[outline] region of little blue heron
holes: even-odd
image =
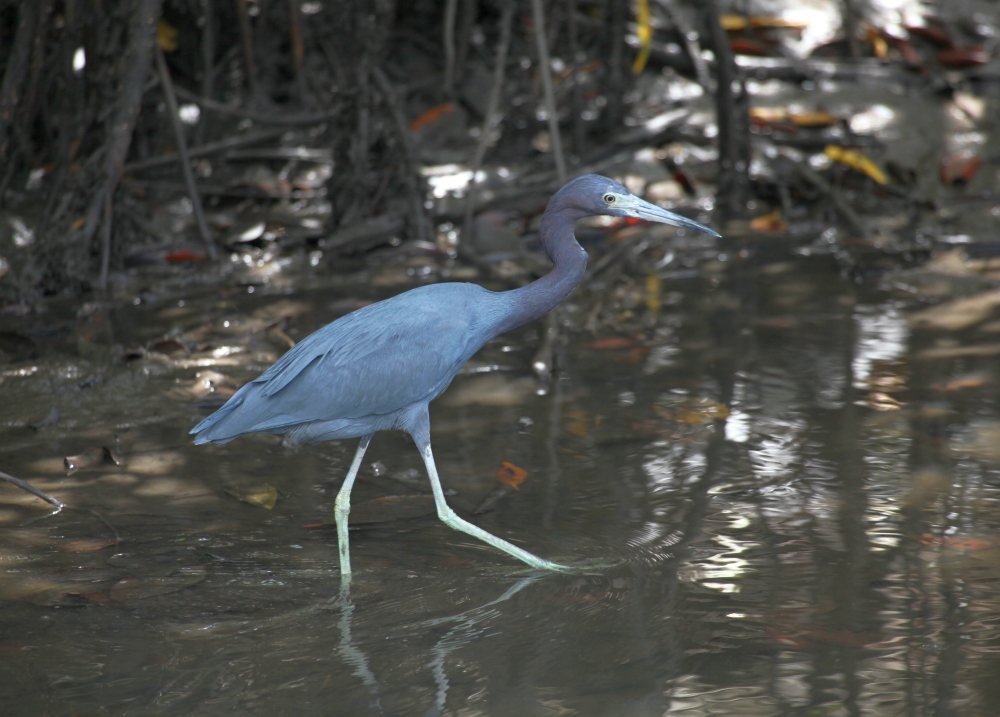
[[[574,237],[574,224],[583,217],[598,215],[635,218],[678,226],[718,236],[717,232],[633,196],[619,183],[598,175],[584,175],[568,183],[551,198],[538,230],[541,243],[553,266],[549,273],[523,288],[495,293],[470,283],[444,283],[417,288],[350,313],[321,328],[297,344],[263,374],[240,389],[223,407],[191,429],[197,443],[225,443],[247,433],[286,434],[286,442],[301,443],[361,437],[361,441],[335,503],[342,580],[349,581],[351,573],[348,536],[349,495],[373,433],[394,428],[408,432],[420,451],[428,473],[438,516],[447,526],[475,537],[539,569],[562,570],[566,567],[538,557],[460,518],[447,504],[431,451],[428,404],[445,390],[461,368],[489,339],[543,316],[563,300],[584,277],[588,256]]]

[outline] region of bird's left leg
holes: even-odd
[[[413,435],[423,458],[430,480],[438,516],[449,527],[477,538],[505,552],[535,568],[562,571],[568,570],[567,567],[538,557],[460,518],[447,504],[436,468],[431,448],[428,431],[428,437]]]
[[[351,567],[349,549],[348,520],[350,509],[350,494],[364,456],[373,434],[362,437],[347,476],[335,500],[335,516],[338,534],[339,559],[342,585],[349,584],[351,577]]]

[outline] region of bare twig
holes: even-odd
[[[201,96],[206,99],[211,99],[214,87],[215,65],[216,24],[214,0],[201,0],[203,7],[203,24],[201,38],[201,64],[202,68],[201,87]],[[203,145],[206,121],[200,121],[195,136],[197,145]]]
[[[847,41],[850,59],[857,62],[861,57],[860,47],[858,42],[857,31],[857,10],[853,0],[842,0],[842,19],[843,31]]]
[[[422,241],[426,239],[426,224],[423,205],[423,198],[417,177],[418,168],[405,116],[392,84],[380,67],[376,66],[372,71],[372,75],[392,115],[399,139],[404,151],[405,159],[404,165],[405,179],[410,194],[412,213],[412,219],[417,238]]]
[[[548,45],[545,30],[545,21],[542,0],[532,0],[534,27],[539,63],[539,69],[542,79],[551,146],[553,152],[558,180],[560,184],[564,184],[567,176],[559,127],[559,122],[552,81]]]
[[[342,112],[342,106],[338,105],[332,108],[321,112],[297,114],[277,114],[234,107],[229,105],[202,97],[179,86],[175,86],[175,94],[185,101],[197,104],[203,109],[209,110],[223,114],[246,118],[260,123],[282,125],[301,125],[316,124],[334,118]]]
[[[288,0],[292,55],[299,101],[304,103],[307,98],[306,84],[303,70],[304,46],[301,25],[301,19],[300,0]]]
[[[254,58],[253,35],[249,13],[248,0],[237,0],[237,5],[244,58],[244,69],[246,77],[246,84],[252,98],[256,98],[256,66]]]
[[[271,130],[252,134],[232,136],[215,142],[208,143],[196,149],[189,149],[187,156],[191,159],[210,155],[241,147],[250,146],[273,139],[281,135],[285,130]],[[179,159],[179,154],[174,153],[131,162],[125,165],[124,170],[127,173],[135,172],[175,164]]]
[[[749,110],[747,92],[738,72],[726,32],[722,27],[716,0],[703,0],[702,6],[716,60],[716,108],[719,144],[719,175],[717,205],[724,217],[733,217],[746,214],[746,203],[750,197],[749,163],[750,159]]]
[[[702,56],[696,33],[694,33],[683,14],[676,5],[676,0],[656,0],[669,18],[677,32],[681,36],[695,71],[695,75],[698,82],[706,92],[713,92],[714,86],[707,64]]]
[[[572,76],[571,103],[573,139],[573,148],[577,158],[584,153],[583,99],[580,70],[581,60],[585,58],[579,45],[579,31],[577,13],[577,0],[568,0],[568,37],[571,55],[571,70]]]
[[[174,134],[178,157],[180,161],[182,173],[192,204],[197,227],[211,259],[217,257],[213,239],[205,219],[200,196],[197,190],[188,152],[184,129],[180,120],[178,106],[173,83],[162,50],[157,46],[155,51],[157,67]]]
[[[7,56],[6,69],[0,89],[0,158],[6,156],[8,129],[13,123],[16,112],[22,99],[22,88],[29,66],[32,48],[41,11],[41,2],[20,2],[19,7],[18,27],[11,50]]]
[[[92,198],[85,222],[83,240],[88,246],[96,230],[99,218],[104,208],[105,196],[112,196],[123,172],[125,158],[131,143],[135,124],[139,114],[145,81],[157,38],[157,24],[160,14],[160,0],[138,0],[130,31],[129,60],[123,78],[105,155],[105,177],[103,185]]]
[[[477,177],[482,165],[485,154],[492,140],[492,136],[500,121],[499,104],[504,82],[506,62],[511,38],[511,31],[515,4],[514,0],[507,0],[504,5],[500,23],[500,38],[496,53],[493,82],[488,100],[486,117],[482,128],[472,166],[472,178],[466,204],[461,236],[462,241],[467,244],[472,235],[472,223],[479,187]]]
[[[447,0],[444,16],[443,35],[445,58],[445,70],[444,87],[446,92],[450,93],[453,89],[456,53],[455,46],[455,27],[457,12],[458,0]]]
[[[102,241],[101,263],[99,283],[99,289],[101,293],[106,293],[107,289],[110,260],[112,232],[112,199],[110,193],[105,193],[104,198],[104,217],[101,237]]]

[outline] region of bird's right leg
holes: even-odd
[[[335,500],[335,516],[338,534],[339,557],[342,586],[350,583],[351,576],[351,567],[349,549],[348,521],[350,510],[350,494],[364,456],[373,434],[362,437],[346,478]]]
[[[460,518],[447,504],[436,468],[429,439],[421,440],[414,436],[415,441],[421,452],[430,480],[438,516],[449,527],[477,538],[496,548],[503,551],[535,568],[559,571],[568,571],[567,567],[538,557]]]

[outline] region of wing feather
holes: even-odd
[[[441,393],[464,363],[481,345],[471,304],[471,290],[485,291],[473,285],[448,284],[425,287],[363,308],[326,325],[295,346],[263,374],[240,389],[221,409],[191,430],[199,435],[195,442],[226,441],[246,432],[282,432],[304,423],[390,414],[420,401],[429,401]]]

